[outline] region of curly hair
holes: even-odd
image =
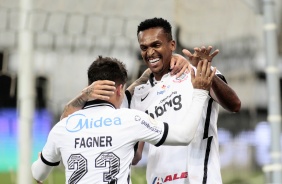
[[[166,33],[169,41],[172,40],[172,28],[170,23],[166,20],[162,18],[160,18],[154,17],[156,18],[147,19],[141,22],[138,27],[137,30],[137,36],[142,31],[152,28],[156,28],[158,27],[163,29],[164,33]]]

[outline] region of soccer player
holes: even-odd
[[[51,171],[53,167],[58,165],[62,161],[65,167],[66,183],[97,184],[105,183],[112,184],[122,184],[131,183],[130,178],[130,171],[131,163],[134,153],[134,145],[139,141],[147,141],[155,146],[168,145],[188,145],[193,138],[199,122],[204,105],[208,99],[208,94],[216,69],[210,70],[210,63],[206,60],[199,63],[197,69],[197,74],[193,69],[190,76],[194,89],[191,102],[191,108],[185,110],[187,116],[181,120],[186,123],[169,125],[164,121],[159,121],[155,120],[145,113],[140,111],[126,108],[119,109],[125,95],[125,85],[127,78],[127,72],[123,63],[114,58],[104,57],[99,56],[90,66],[88,70],[88,81],[89,85],[98,80],[110,80],[115,82],[116,89],[107,101],[99,100],[89,100],[82,109],[63,119],[54,126],[50,132],[46,143],[38,159],[32,165],[32,175],[39,184],[46,178]]]
[[[146,177],[148,183],[154,183],[159,180],[165,183],[189,184],[202,184],[209,183],[218,184],[222,183],[220,171],[220,167],[217,132],[217,122],[219,106],[218,103],[228,110],[235,112],[240,109],[240,101],[235,92],[224,82],[224,78],[218,70],[213,80],[209,100],[205,105],[204,110],[201,116],[201,122],[197,130],[195,137],[189,146],[183,146],[175,147],[166,146],[159,148],[149,147],[148,159]],[[171,34],[171,25],[165,20],[161,18],[154,18],[148,19],[140,23],[138,27],[137,34],[143,60],[152,71],[151,75],[148,82],[135,88],[130,107],[135,109],[142,110],[158,120],[165,120],[170,124],[185,124],[181,120],[188,115],[182,110],[188,109],[191,103],[193,91],[190,78],[188,73],[183,73],[181,77],[177,78],[168,74],[168,62],[170,57],[176,46]],[[205,56],[209,55],[210,49],[203,48],[198,51]]]

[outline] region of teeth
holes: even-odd
[[[156,59],[149,60],[150,63],[154,63],[160,60],[158,59],[160,58],[156,58]]]

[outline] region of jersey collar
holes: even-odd
[[[107,101],[101,100],[94,100],[86,102],[83,108],[84,109],[95,107],[107,106],[112,108],[116,109],[114,105],[111,103]]]
[[[156,84],[161,81],[156,81],[154,76],[152,72],[149,77],[149,80],[151,87],[154,87],[155,85]],[[164,75],[163,76],[161,80],[165,77],[171,74],[168,73]]]

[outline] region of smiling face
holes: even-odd
[[[160,80],[164,74],[168,73],[170,68],[170,63],[172,55],[172,53],[175,49],[176,48],[174,40],[169,40],[166,33],[164,32],[162,28],[156,27],[157,28],[152,28],[144,30],[145,31],[140,31],[138,35],[138,40],[141,51],[141,54],[143,59],[146,64],[151,70],[156,80]]]

